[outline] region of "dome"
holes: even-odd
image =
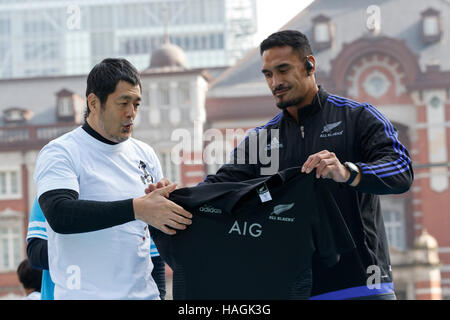
[[[423,249],[435,249],[439,246],[435,238],[429,234],[426,230],[423,230],[422,234],[417,238],[416,239],[414,243],[414,247],[418,249],[420,248]]]
[[[158,49],[153,52],[151,58],[150,64],[150,68],[176,67],[187,68],[187,59],[185,54],[183,50],[179,46],[169,43],[165,43]]]

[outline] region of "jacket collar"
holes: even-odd
[[[311,103],[303,107],[298,109],[297,114],[299,121],[300,122],[322,110],[327,98],[329,94],[323,89],[321,85],[317,85],[319,89],[317,93],[314,97]],[[295,121],[295,120],[289,113],[285,108],[283,111],[283,116],[290,118]]]

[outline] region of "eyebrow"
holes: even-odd
[[[120,96],[116,99],[119,100],[133,100],[133,97],[129,95],[123,95],[121,96]],[[139,96],[134,100],[139,101],[140,101],[143,99]]]
[[[281,64],[275,67],[276,69],[287,68],[285,67],[290,67],[291,65],[286,63],[282,63],[284,64]]]
[[[286,63],[282,63],[282,64],[276,66],[275,69],[280,70],[278,69],[289,67],[292,65]],[[261,72],[263,73],[270,72],[270,70],[264,69],[262,69]]]

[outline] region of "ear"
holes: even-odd
[[[95,113],[100,107],[100,101],[97,96],[93,93],[90,93],[87,98],[87,103],[91,113]]]
[[[309,70],[309,75],[314,74],[316,69],[316,61],[313,55],[308,55],[306,59],[307,59],[312,67]]]

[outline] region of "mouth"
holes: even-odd
[[[279,89],[274,91],[273,93],[276,97],[280,97],[287,93],[290,89],[291,88],[282,88],[284,89]]]
[[[133,126],[132,122],[131,124],[125,125],[123,127],[125,132],[128,132],[132,130]]]

